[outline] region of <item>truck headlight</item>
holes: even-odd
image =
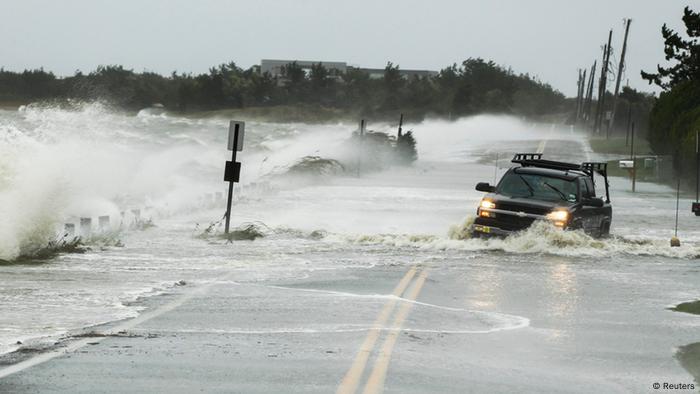
[[[484,199],[482,199],[480,205],[481,208],[488,209],[493,209],[497,206],[492,201]]]
[[[566,223],[569,217],[569,215],[568,211],[562,210],[555,210],[557,211],[553,211],[546,215],[547,219],[553,222],[554,222],[555,226],[563,227]]]

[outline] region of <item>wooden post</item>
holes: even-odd
[[[625,65],[624,61],[626,53],[627,43],[631,19],[627,19],[623,45],[620,58],[617,77],[614,95],[612,112],[610,122],[608,125],[608,134],[610,134],[610,130],[615,120],[616,113],[620,86],[622,73],[624,69]]]
[[[681,182],[680,175],[678,176],[677,191],[676,211],[675,218],[675,222],[674,235],[671,239],[670,243],[671,247],[680,247],[680,241],[677,236],[678,224],[679,207],[680,193],[680,186]]]
[[[403,118],[403,114],[400,114],[400,120],[398,130],[398,137],[402,137],[402,128]]]
[[[626,137],[625,146],[628,146],[629,142],[630,133],[630,129],[632,116],[632,105],[630,102],[629,104],[628,119],[626,131]]]
[[[498,167],[499,154],[497,151],[496,153],[494,169],[494,184],[495,186],[497,181]]]
[[[361,159],[363,137],[364,137],[365,120],[363,118],[360,123],[360,127],[358,136],[359,138],[358,146],[357,167],[357,177],[361,176],[360,175]]]
[[[101,232],[105,232],[110,230],[110,216],[106,215],[102,216],[99,216],[98,219],[99,229]]]
[[[634,144],[635,126],[634,122],[632,122],[631,129],[631,154],[630,154],[632,161],[633,165],[632,170],[632,192],[636,192],[636,162],[634,152]]]
[[[92,222],[91,218],[80,218],[80,232],[81,236],[86,238],[90,236],[91,234],[92,226]]]
[[[695,130],[695,160],[697,161],[695,164],[695,202],[700,202],[697,198],[700,198],[700,136],[697,130]]]

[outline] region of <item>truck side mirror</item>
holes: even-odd
[[[588,198],[583,201],[583,205],[600,208],[601,207],[603,207],[605,203],[603,199],[599,198]]]
[[[478,184],[477,182],[476,189],[477,191],[486,192],[494,192],[496,191],[496,187],[495,186],[491,186],[489,183],[485,182],[479,182]]]

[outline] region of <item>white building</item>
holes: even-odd
[[[320,63],[324,67],[332,74],[339,75],[345,74],[348,69],[356,69],[369,74],[370,78],[375,79],[383,78],[385,69],[383,68],[364,68],[348,66],[346,62],[313,61],[295,60],[282,60],[262,59],[260,66],[260,73],[268,73],[274,77],[278,77],[282,75],[282,68],[288,64],[295,63],[308,74],[312,66]],[[422,77],[433,77],[439,74],[437,71],[425,70],[419,70],[399,69],[400,75],[407,79],[411,78],[415,76]]]

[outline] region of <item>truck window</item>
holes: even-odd
[[[592,178],[585,177],[584,180],[588,190],[589,196],[588,194],[588,198],[592,198],[596,197],[596,193],[594,185],[591,179]]]
[[[540,200],[576,202],[578,194],[577,185],[575,181],[535,174],[520,174],[513,171],[506,174],[501,180],[496,191],[500,194],[513,197],[538,199]]]
[[[590,198],[591,196],[590,190],[587,183],[585,182],[585,178],[578,178],[579,187],[581,192],[581,198],[586,199]]]

